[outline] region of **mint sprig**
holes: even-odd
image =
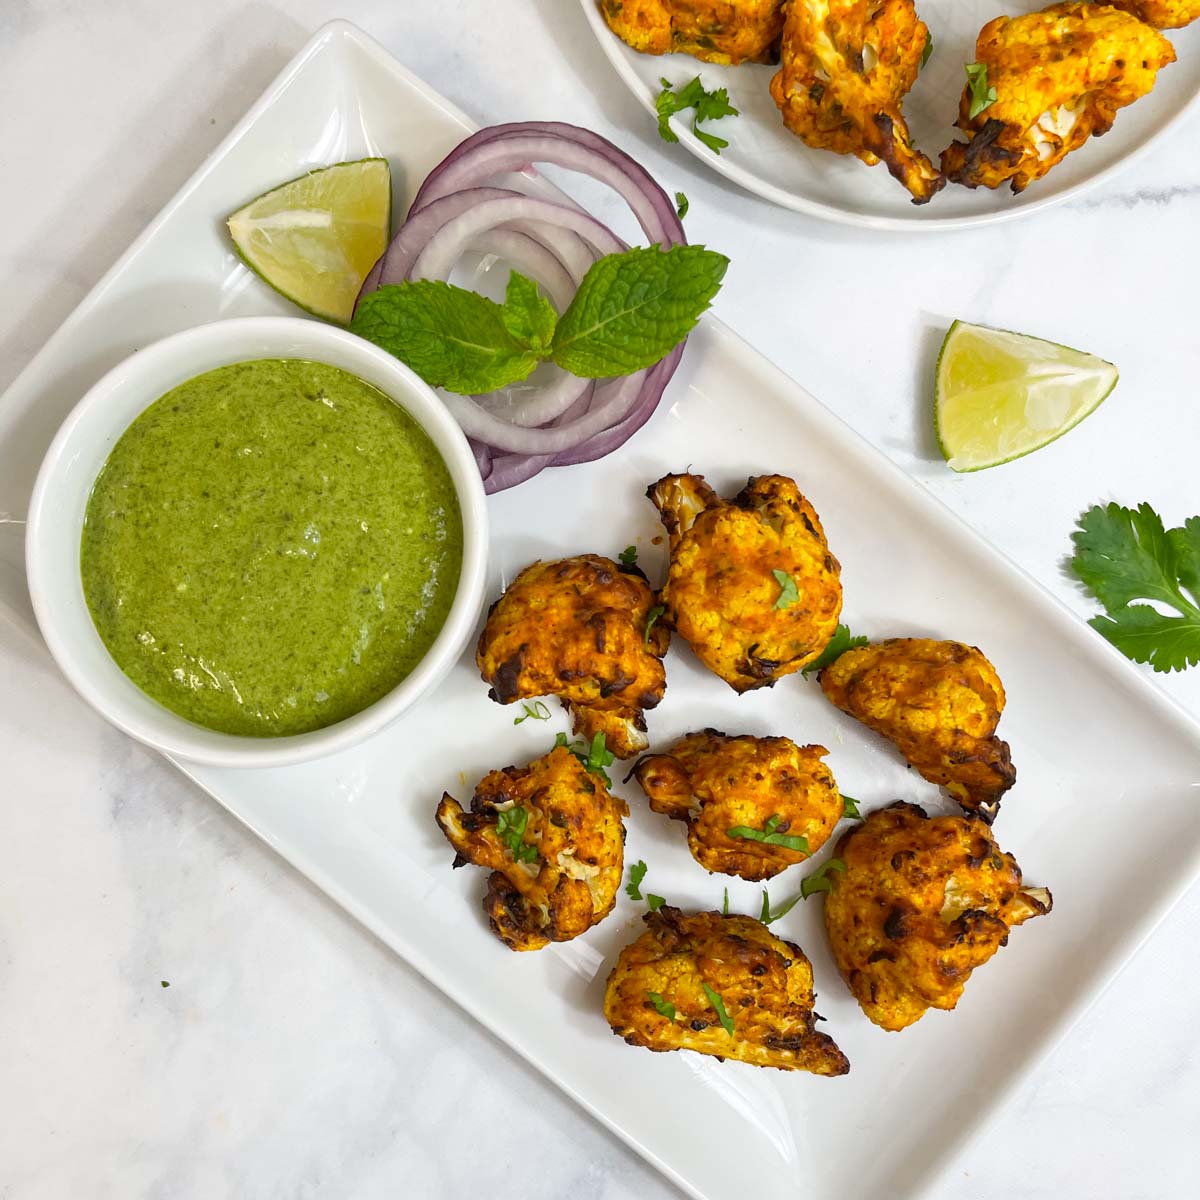
[[[411,281],[381,287],[360,300],[349,330],[380,346],[412,368],[426,383],[460,394],[482,394],[526,379],[542,361],[552,360],[564,370],[589,379],[630,374],[657,363],[689,334],[720,288],[729,259],[702,246],[650,246],[606,256],[592,265],[567,309],[560,318],[534,282],[517,272],[511,272],[503,306],[475,292],[438,281]]]

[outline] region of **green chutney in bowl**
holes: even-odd
[[[113,660],[142,691],[179,716],[216,732],[261,738],[301,734],[329,726],[362,711],[403,681],[435,642],[454,601],[463,559],[463,523],[455,487],[445,461],[421,426],[386,394],[343,369],[298,359],[260,359],[217,368],[184,382],[150,405],[119,438],[90,492],[82,531],[81,570],[85,599],[97,631]]]

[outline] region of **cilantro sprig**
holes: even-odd
[[[604,732],[596,732],[590,744],[583,742],[570,743],[564,733],[558,733],[553,747],[561,747],[566,749],[579,760],[588,771],[601,777],[607,786],[612,786],[612,780],[605,769],[615,761],[615,754],[606,748]]]
[[[729,259],[700,245],[638,247],[601,258],[588,270],[567,309],[559,317],[534,282],[517,272],[511,272],[503,304],[442,281],[422,280],[381,287],[360,300],[349,330],[378,345],[411,367],[426,383],[460,394],[486,393],[526,379],[541,362],[549,360],[570,373],[591,379],[632,374],[661,360],[690,333],[719,290]]]
[[[727,116],[738,116],[740,111],[730,103],[727,88],[721,87],[710,91],[704,88],[700,75],[676,91],[673,83],[665,78],[660,78],[662,89],[656,99],[659,135],[665,142],[676,143],[679,139],[670,126],[671,117],[690,108],[694,110],[692,130],[693,135],[716,154],[729,145],[728,141],[708,131],[699,129],[700,122],[717,120]]]
[[[972,120],[997,101],[997,92],[995,87],[988,84],[988,64],[975,62],[964,65],[967,79],[967,86],[971,101],[968,116]]]
[[[777,845],[808,855],[809,848],[806,838],[783,833],[777,831],[782,818],[778,814],[774,814],[766,820],[761,830],[746,826],[737,826],[729,828],[726,832],[730,838],[750,840],[769,845]]]
[[[834,876],[830,872],[845,873],[847,869],[845,862],[839,858],[834,857],[830,859],[819,868],[801,881],[801,897],[807,900],[810,896],[819,892],[828,893],[833,890],[834,882]]]
[[[866,636],[853,636],[847,626],[840,624],[836,628],[835,633],[818,658],[802,669],[802,675],[806,678],[830,665],[845,652],[850,649],[867,644],[869,640]]]
[[[710,1003],[717,1012],[720,1023],[728,1034],[732,1036],[734,1032],[734,1023],[727,1011],[721,996],[705,982],[702,987]]]
[[[1165,673],[1200,664],[1200,516],[1189,517],[1179,528],[1166,529],[1160,515],[1145,501],[1134,510],[1114,503],[1093,507],[1082,514],[1072,538],[1075,549],[1069,568],[1104,607],[1106,613],[1092,617],[1088,623],[1128,657]],[[1154,601],[1172,610],[1166,615],[1144,601]]]
[[[529,815],[526,809],[519,805],[508,809],[500,810],[497,814],[496,833],[507,847],[516,862],[535,862],[539,857],[537,846],[524,842],[524,837]]]

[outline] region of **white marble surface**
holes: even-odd
[[[815,224],[736,192],[660,141],[591,42],[573,0],[459,0],[454,4],[123,0],[6,0],[0,8],[0,280],[0,389],[8,382],[321,21],[346,15],[480,121],[556,115],[616,136],[667,184],[690,195],[689,233],[734,258],[718,313],[1082,615],[1090,606],[1060,573],[1074,516],[1097,499],[1149,500],[1173,522],[1200,510],[1195,273],[1200,254],[1200,116],[1104,191],[1017,225],[940,237],[876,236]],[[37,644],[0,621],[0,1131],[0,1198],[388,1196],[655,1197],[675,1194],[665,1182],[414,974],[171,769],[95,719],[59,679]],[[1193,1036],[1200,892],[1195,888],[958,1168],[937,1197],[1156,1198],[1195,1195],[1200,1074]],[[937,338],[953,316],[1034,332],[1097,351],[1121,365],[1122,385],[1098,413],[1056,446],[1002,470],[956,479],[941,465],[928,433],[926,389]],[[1155,681],[1200,716],[1200,670]]]

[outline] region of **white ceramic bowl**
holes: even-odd
[[[36,616],[49,649],[74,688],[109,721],[139,740],[180,758],[216,765],[244,767],[276,766],[318,757],[351,746],[387,725],[444,677],[470,639],[482,604],[487,558],[487,514],[482,484],[468,442],[439,399],[409,368],[379,348],[343,330],[308,319],[262,317],[214,323],[176,334],[137,352],[109,372],[87,392],[58,431],[39,470],[29,510],[26,539],[27,579]],[[142,692],[115,664],[94,627],[84,597],[80,567],[81,534],[87,502],[96,477],[124,430],[151,404],[175,386],[210,369],[259,358],[305,358],[341,368],[374,385],[402,406],[428,434],[449,468],[462,512],[464,551],[458,590],[443,628],[422,661],[398,686],[362,711],[325,729],[281,738],[244,737],[212,731],[177,716]]]

